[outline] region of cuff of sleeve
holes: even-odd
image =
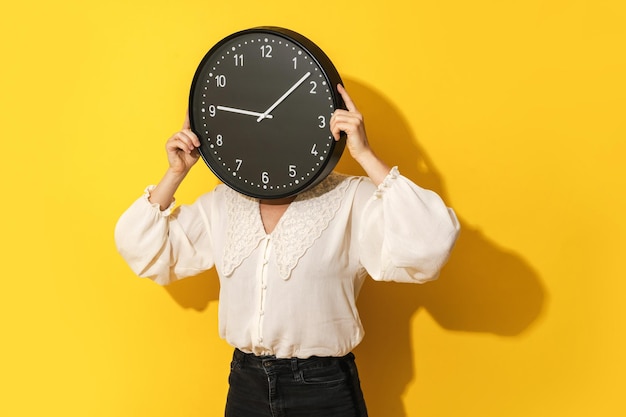
[[[400,175],[398,167],[394,166],[389,173],[385,178],[382,183],[380,183],[375,192],[374,195],[375,198],[378,199],[382,198],[383,194],[385,193],[386,189],[390,188],[395,181]]]
[[[159,212],[162,217],[168,217],[171,213],[175,205],[175,198],[171,203],[165,210],[161,210],[159,203],[154,203],[149,200],[151,191],[157,186],[154,185],[150,185],[145,188],[142,197],[151,207]]]

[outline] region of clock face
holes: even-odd
[[[201,141],[200,152],[204,160],[218,178],[237,191],[256,198],[281,198],[297,194],[321,181],[335,166],[345,146],[345,140],[335,141],[330,132],[329,123],[334,110],[343,105],[336,91],[336,85],[342,81],[332,63],[319,48],[303,36],[282,28],[255,28],[236,33],[222,40],[209,51],[197,69],[192,85],[190,97],[190,115],[191,127]]]

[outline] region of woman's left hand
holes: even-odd
[[[371,152],[366,133],[363,117],[343,86],[339,83],[336,88],[342,97],[347,109],[348,110],[339,109],[335,110],[330,122],[330,129],[333,136],[337,142],[340,138],[341,132],[345,132],[347,136],[346,142],[346,146],[353,158],[358,161],[367,153]]]
[[[337,89],[342,97],[347,109],[348,110],[339,109],[335,110],[330,122],[330,129],[334,139],[338,141],[342,131],[347,135],[346,143],[346,147],[351,155],[361,166],[376,185],[380,184],[389,172],[390,168],[381,160],[374,153],[369,144],[365,130],[363,117],[350,97],[342,85],[338,84]]]

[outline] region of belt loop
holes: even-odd
[[[299,369],[299,359],[296,357],[292,357],[291,360],[291,367],[293,375],[295,382],[302,382],[302,374],[300,370]]]

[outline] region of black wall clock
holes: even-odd
[[[330,119],[335,109],[345,107],[336,88],[341,79],[333,64],[323,51],[311,41],[298,33],[280,27],[257,27],[235,33],[223,39],[210,49],[199,64],[192,82],[189,103],[190,126],[201,142],[199,150],[205,162],[218,178],[236,191],[256,198],[273,199],[292,196],[317,184],[330,173],[337,163],[345,146],[345,138],[335,142],[329,128]]]

